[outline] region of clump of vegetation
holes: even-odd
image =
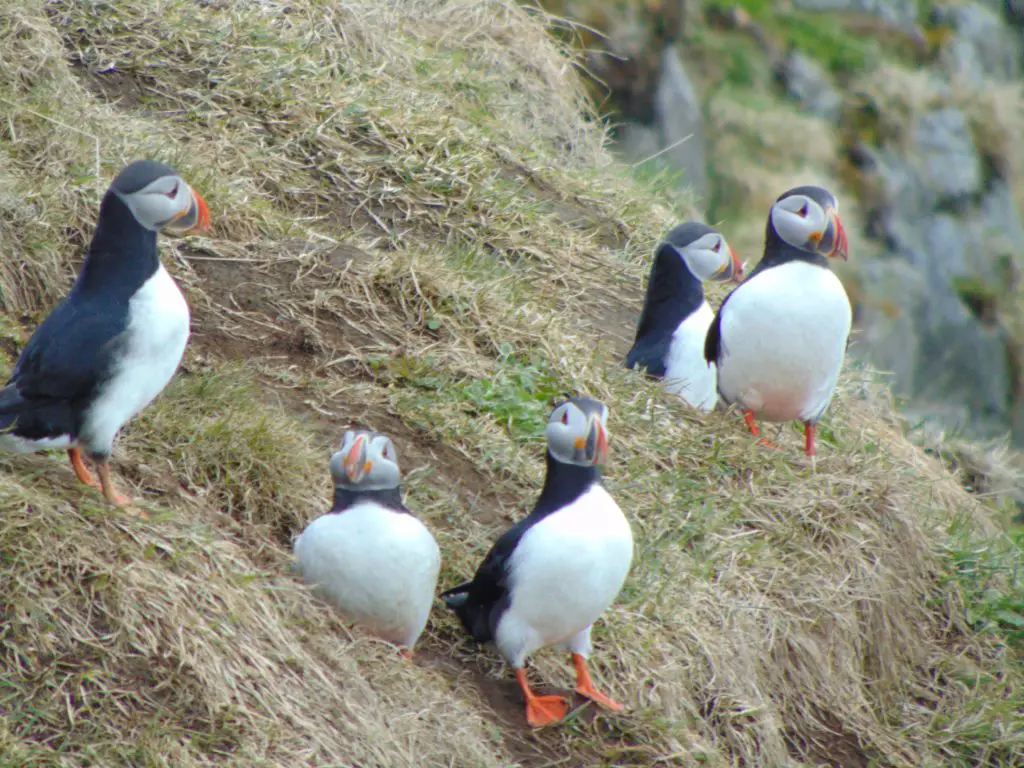
[[[163,243],[163,256],[194,307],[194,334],[182,375],[118,443],[118,472],[153,516],[149,522],[124,517],[73,483],[62,456],[4,457],[0,494],[0,755],[15,765],[376,765],[729,764],[1010,765],[1020,753],[1021,655],[1001,613],[1018,592],[989,510],[908,440],[868,377],[851,371],[821,432],[823,449],[815,472],[801,461],[796,433],[773,436],[784,452],[760,451],[731,413],[697,414],[619,363],[632,333],[652,246],[691,202],[684,192],[651,191],[612,165],[567,55],[551,43],[542,17],[504,3],[196,3],[189,0],[104,4],[18,0],[0,8],[0,170],[18,202],[2,205],[0,292],[10,327],[7,363],[37,319],[68,287],[105,185],[124,161],[145,155],[174,163],[209,202],[215,228],[209,236]],[[606,482],[634,524],[638,557],[620,601],[597,627],[600,684],[630,708],[618,717],[581,710],[562,727],[526,734],[515,689],[496,657],[465,644],[451,616],[435,610],[415,664],[399,663],[392,648],[347,628],[292,577],[288,538],[328,502],[326,461],[331,445],[349,425],[375,428],[395,438],[410,504],[436,532],[444,554],[443,586],[467,575],[498,531],[529,507],[542,477],[540,423],[554,397],[582,390],[609,403],[612,458]],[[569,684],[563,659],[540,655],[538,674],[562,688]]]

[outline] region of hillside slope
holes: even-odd
[[[688,200],[634,184],[607,156],[598,123],[588,120],[571,62],[552,46],[540,21],[503,2],[248,2],[12,0],[0,9],[0,298],[6,364],[71,282],[108,180],[131,158],[154,157],[175,164],[208,201],[215,224],[210,237],[163,242],[164,259],[192,304],[194,337],[182,372],[156,404],[126,429],[114,456],[120,483],[147,506],[148,523],[110,509],[77,485],[62,456],[0,457],[0,766],[205,766],[820,765],[941,766],[1011,765],[1022,755],[1020,659],[1001,634],[972,630],[966,605],[1004,584],[998,532],[981,503],[903,438],[886,399],[865,373],[849,372],[822,432],[817,472],[804,465],[796,432],[781,430],[781,454],[758,450],[733,414],[696,415],[618,364],[637,314],[649,255],[658,235],[687,210]],[[515,685],[495,654],[472,649],[439,604],[414,664],[397,661],[394,649],[350,630],[301,588],[290,573],[290,538],[327,506],[329,448],[351,424],[385,431],[396,441],[410,504],[438,534],[444,587],[469,574],[495,534],[527,509],[542,480],[542,427],[552,401],[576,389],[609,403],[612,452],[606,482],[635,525],[637,560],[619,602],[596,629],[595,676],[629,711],[616,717],[583,708],[565,726],[527,733]],[[544,652],[532,666],[541,687],[569,687],[566,659]]]

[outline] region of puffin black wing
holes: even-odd
[[[734,292],[730,292],[719,307],[712,322],[709,327],[705,340],[704,353],[704,357],[709,366],[713,362],[717,365],[721,349],[721,318],[722,312],[728,300]]]
[[[646,369],[647,375],[657,378],[663,378],[666,373],[665,362],[673,337],[669,334],[654,338],[644,337],[637,340],[627,356],[625,362],[625,367],[631,369],[639,366]]]
[[[126,307],[108,303],[102,306],[84,300],[73,292],[40,325],[23,351],[6,386],[0,393],[0,429],[13,428],[15,434],[30,439],[75,435],[79,426],[82,407],[95,392],[99,384],[109,376],[117,339],[124,330],[127,320]]]
[[[494,544],[479,567],[473,579],[443,592],[440,596],[459,619],[468,634],[482,644],[493,640],[498,620],[508,605],[509,594],[508,569],[509,560],[518,543],[535,520],[528,516],[507,530]]]

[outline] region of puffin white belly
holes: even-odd
[[[707,363],[704,356],[704,346],[708,330],[714,318],[714,314],[705,300],[700,307],[684,319],[674,332],[665,363],[666,390],[677,394],[689,404],[705,412],[712,411],[718,399],[716,368]]]
[[[520,668],[529,654],[548,645],[568,645],[573,638],[589,628],[612,603],[622,588],[632,562],[633,538],[629,523],[616,503],[602,486],[594,485],[580,498],[532,526],[522,537],[510,558],[510,604],[499,620],[495,634],[496,645],[511,666]]]
[[[412,515],[389,510],[371,501],[363,501],[340,513],[330,513],[314,520],[296,540],[294,551],[303,580],[314,587],[317,594],[350,620],[391,642],[411,648],[422,633],[430,613],[440,568],[440,551],[433,536],[422,522]]]
[[[190,335],[190,311],[181,290],[162,265],[138,290],[129,302],[129,319],[127,327],[118,341],[118,354],[122,357],[98,397],[85,414],[79,442],[90,450],[100,453],[109,453],[117,433],[125,423],[147,406],[167,385],[181,362]]]
[[[23,454],[70,448],[73,442],[68,434],[49,438],[33,439],[23,438],[10,432],[0,433],[0,452]]]
[[[817,421],[825,411],[833,395],[843,363],[852,320],[851,305],[841,282],[829,269],[798,261],[769,268],[739,286],[729,298],[722,313],[718,375],[718,387],[724,400],[753,410],[765,421]]]

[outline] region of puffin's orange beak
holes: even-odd
[[[743,267],[732,248],[728,245],[732,266],[730,280],[735,283],[742,283],[745,278]]]
[[[848,239],[841,221],[837,212],[833,209],[828,213],[830,214],[832,234],[832,245],[831,250],[826,254],[830,258],[840,258],[846,262],[848,259]]]
[[[201,195],[193,190],[192,192],[193,198],[193,206],[196,210],[196,218],[197,222],[189,232],[194,233],[204,232],[209,230],[211,222],[208,207]]]
[[[593,466],[600,466],[606,462],[608,454],[608,443],[606,431],[600,420],[595,418],[590,432],[586,441],[587,455],[591,457]]]
[[[344,468],[349,481],[354,484],[358,482],[362,477],[369,463],[364,459],[366,448],[366,439],[365,435],[360,435],[354,441],[344,461]]]

